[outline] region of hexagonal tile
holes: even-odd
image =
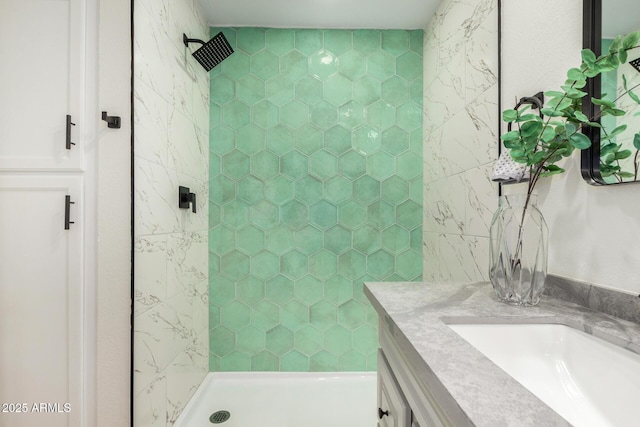
[[[356,101],[351,100],[340,106],[338,110],[338,123],[345,127],[349,129],[353,129],[363,124],[364,122],[364,107]]]
[[[317,252],[309,257],[309,271],[311,275],[320,279],[327,279],[336,273],[337,267],[336,268],[337,261],[336,256],[326,250],[322,250]]]
[[[351,244],[351,232],[340,226],[336,225],[325,232],[324,239],[324,248],[335,254],[339,254],[350,248]]]
[[[279,112],[278,107],[268,101],[264,100],[252,106],[251,110],[252,118],[253,123],[265,129],[271,128],[278,124],[279,120]]]
[[[396,61],[396,73],[400,76],[408,81],[411,81],[421,76],[423,71],[423,66],[422,57],[413,52],[408,51],[399,56]]]
[[[422,126],[422,110],[420,106],[412,102],[408,102],[398,107],[397,112],[397,125],[404,130],[411,131]]]
[[[278,56],[275,55],[268,50],[263,50],[256,53],[251,56],[251,72],[258,77],[264,80],[267,80],[273,77],[279,73],[279,61]]]
[[[345,253],[340,255],[338,261],[338,273],[348,279],[353,280],[365,273],[366,269],[366,258],[361,254],[354,250],[350,250]]]
[[[337,158],[326,150],[320,150],[309,157],[309,173],[320,180],[326,180],[334,176],[337,172]]]
[[[353,284],[353,288],[354,300],[359,302],[365,306],[365,308],[370,306],[370,303],[367,297],[365,296],[363,288],[363,283],[370,282],[376,280],[372,276],[368,275],[363,275],[358,278]]]
[[[268,130],[266,136],[266,144],[270,151],[280,156],[292,150],[294,145],[294,137],[293,131],[281,125],[278,125]]]
[[[210,201],[220,204],[226,203],[235,198],[236,196],[235,187],[235,183],[230,179],[222,175],[218,175],[217,177],[212,178],[210,182],[209,193]]]
[[[338,307],[338,323],[344,326],[349,330],[353,330],[362,325],[366,322],[366,307],[361,303],[353,299],[346,302]]]
[[[250,111],[249,107],[245,104],[241,102],[237,101],[233,101],[223,106],[222,110],[223,118],[223,122],[229,126],[234,129],[238,129],[250,122]]]
[[[212,240],[210,243],[212,251],[220,255],[223,255],[229,252],[233,249],[233,244],[235,237],[235,232],[225,226],[221,225],[210,230],[210,239]]]
[[[324,30],[324,47],[335,55],[340,55],[347,51],[351,49],[352,45],[352,40],[351,31],[347,31],[340,29],[335,30],[331,29],[329,30]]]
[[[237,48],[241,49],[249,54],[252,54],[257,52],[265,47],[265,30],[260,28],[250,27],[240,27],[236,29],[237,33]]]
[[[280,57],[280,71],[281,75],[293,81],[294,81],[304,76],[308,73],[308,58],[300,52],[296,50],[292,50]]]
[[[279,170],[279,160],[277,156],[268,151],[261,151],[251,157],[251,174],[264,181],[278,174]]]
[[[410,32],[409,30],[410,38],[410,49],[415,52],[422,54],[423,50],[423,40],[424,32],[419,30],[411,30]]]
[[[225,126],[217,126],[214,132],[211,133],[210,150],[217,154],[222,155],[230,151],[234,148],[235,144],[235,135],[234,131]]]
[[[309,322],[309,310],[308,306],[295,299],[290,301],[281,307],[280,315],[281,321],[281,325],[293,331],[296,331],[301,328]]]
[[[254,204],[258,202],[264,198],[264,187],[262,182],[256,178],[252,176],[247,176],[238,182],[238,197],[242,200],[250,204]]]
[[[299,200],[308,205],[316,203],[322,199],[323,193],[322,183],[315,178],[308,175],[303,178],[295,182],[295,197]]]
[[[265,183],[265,198],[277,205],[280,205],[293,198],[293,192],[294,188],[293,183],[290,179],[282,175],[278,175]]]
[[[353,49],[365,55],[373,53],[377,51],[381,48],[381,34],[380,30],[365,29],[353,30]]]
[[[220,64],[220,69],[222,73],[234,79],[240,78],[249,74],[250,68],[250,57],[244,52],[238,51],[236,50],[233,55],[230,56],[224,61]]]
[[[409,32],[405,30],[386,30],[382,32],[382,49],[387,52],[394,56],[398,56],[408,50],[409,50],[410,44]]]
[[[217,76],[212,82],[210,92],[210,97],[211,101],[220,104],[224,104],[233,100],[236,96],[236,85],[235,81],[225,76]]]
[[[271,371],[278,371],[279,367],[279,358],[271,352],[265,350],[251,357],[251,371],[262,371],[266,372]]]
[[[248,306],[236,300],[229,304],[221,307],[221,324],[231,330],[238,331],[248,325],[250,320],[250,311]]]
[[[366,106],[373,103],[381,98],[381,84],[379,80],[369,76],[364,76],[353,83],[353,94],[354,100],[362,105]]]
[[[234,282],[226,278],[219,276],[211,279],[210,287],[211,301],[213,303],[220,305],[228,304],[235,299],[235,286]]]
[[[264,281],[259,279],[252,275],[249,275],[237,282],[236,289],[237,295],[239,300],[247,304],[251,305],[255,304],[265,297]]]
[[[251,307],[251,324],[260,330],[267,331],[276,326],[279,322],[279,311],[278,307],[268,300],[262,300]]]
[[[209,128],[214,128],[220,125],[221,119],[221,108],[219,104],[217,104],[213,101],[211,101],[209,105],[210,105],[209,112]]]
[[[336,224],[337,220],[337,209],[335,206],[324,200],[322,200],[317,203],[311,206],[309,211],[310,221],[313,224],[321,228],[327,228],[331,226]]]
[[[321,231],[310,225],[308,225],[295,232],[295,240],[296,248],[300,250],[303,254],[309,255],[314,253],[321,249],[323,244],[323,235]]]
[[[209,204],[209,216],[208,214],[209,226],[212,227],[217,225],[220,223],[221,215],[221,210],[220,206],[210,201]]]
[[[396,109],[391,105],[381,100],[366,107],[365,112],[367,123],[374,129],[383,131],[394,125],[396,121]]]
[[[251,206],[250,207],[250,218],[253,224],[264,230],[268,230],[276,224],[278,223],[278,208],[266,200],[263,200]]]
[[[411,249],[412,249],[419,252],[422,250],[422,227],[417,227],[410,232],[410,245]]]
[[[294,333],[294,339],[296,349],[307,355],[312,355],[319,351],[323,346],[324,337],[322,332],[310,325],[306,325]]]
[[[403,252],[396,257],[396,273],[405,280],[417,280],[422,273],[422,255],[418,252],[410,249]]]
[[[307,106],[297,101],[292,101],[283,106],[280,111],[280,119],[281,123],[294,130],[299,128],[303,125],[308,122],[309,118],[309,111]]]
[[[335,176],[326,181],[324,185],[324,194],[326,199],[330,202],[337,205],[351,198],[352,194],[351,182],[345,178],[336,174]]]
[[[399,225],[409,230],[410,230],[422,223],[422,210],[420,205],[415,202],[411,200],[407,200],[396,208],[396,220]]]
[[[300,51],[308,55],[310,55],[323,47],[322,46],[323,35],[321,30],[311,29],[299,29],[295,31],[295,48]]]
[[[304,154],[310,155],[322,148],[323,140],[323,134],[318,128],[310,124],[306,124],[296,131],[296,148]]]
[[[354,81],[362,77],[366,74],[366,60],[364,56],[355,51],[349,51],[339,56],[339,65],[338,69],[339,73],[351,80]]]
[[[353,150],[349,150],[348,152],[339,157],[338,162],[338,171],[344,176],[353,180],[363,175],[366,171],[366,158],[361,154]]]
[[[293,236],[293,232],[290,228],[279,225],[266,232],[266,247],[272,252],[276,254],[281,255],[293,248],[294,243]]]
[[[352,285],[351,281],[339,275],[335,275],[325,282],[325,299],[333,303],[337,306],[347,301],[353,297],[352,290]]]
[[[392,105],[397,106],[404,102],[408,101],[410,96],[408,83],[404,80],[396,76],[392,76],[392,77],[384,81],[381,86],[383,100]]]
[[[325,331],[335,324],[337,320],[336,306],[328,301],[323,300],[316,303],[310,307],[310,324],[320,330]]]
[[[362,126],[353,133],[353,146],[355,150],[364,155],[369,155],[374,153],[380,149],[381,145],[381,136],[380,132],[368,126]]]
[[[281,55],[293,49],[294,47],[294,32],[288,29],[270,28],[266,30],[266,48],[277,55]]]
[[[249,371],[251,368],[251,363],[250,356],[245,353],[236,350],[228,354],[221,358],[218,370],[225,371]]]
[[[259,252],[264,248],[264,232],[250,225],[238,230],[236,236],[236,248],[249,255],[257,254]]]
[[[353,332],[353,348],[362,354],[366,355],[370,353],[375,351],[378,347],[378,337],[377,328],[367,324],[360,327]]]
[[[248,224],[249,220],[249,209],[247,205],[243,202],[238,200],[234,200],[227,204],[223,206],[223,219],[225,224],[235,229],[238,229]]]
[[[301,178],[308,174],[308,157],[295,150],[285,153],[280,159],[280,165],[282,174],[289,177],[293,179]]]
[[[408,248],[409,246],[409,232],[402,228],[397,225],[393,225],[382,232],[382,242],[383,248],[387,251],[392,254],[396,254]]]
[[[299,79],[295,84],[295,98],[307,105],[312,106],[321,101],[323,94],[323,87],[321,81],[311,76],[306,76]]]
[[[352,98],[352,81],[339,74],[337,74],[328,78],[324,84],[323,98],[336,106],[340,106],[344,104]]]
[[[237,340],[236,346],[238,350],[252,354],[257,353],[265,349],[265,332],[261,331],[256,328],[252,326],[248,326],[237,333],[236,341]]]
[[[237,99],[251,106],[265,97],[265,82],[252,75],[249,75],[242,78],[237,81]]]
[[[341,355],[338,359],[338,371],[342,372],[347,371],[351,371],[360,372],[367,371],[367,360],[365,356],[355,350],[351,350]]]
[[[337,369],[337,357],[328,352],[323,350],[311,356],[310,361],[310,371],[315,372],[335,372]]]
[[[410,132],[410,150],[415,154],[422,158],[423,152],[423,133],[422,126],[419,127]]]
[[[308,222],[308,210],[306,206],[296,200],[292,200],[288,202],[281,206],[280,211],[281,223],[291,228],[296,229],[304,225]]]
[[[394,174],[395,170],[395,161],[394,157],[390,155],[383,151],[378,151],[367,158],[367,170],[370,175],[379,180],[383,180],[389,177]]]
[[[337,72],[338,65],[338,61],[336,56],[330,52],[324,49],[322,49],[310,55],[309,60],[309,73],[314,76],[322,80],[326,79]]]
[[[364,175],[356,180],[353,184],[353,190],[354,198],[359,201],[366,205],[368,205],[372,203],[380,198],[380,182],[368,175]]]
[[[373,276],[381,279],[386,277],[393,273],[395,263],[395,259],[392,255],[387,252],[383,250],[379,250],[372,254],[367,257],[367,271]]]
[[[309,274],[294,282],[294,290],[295,298],[308,306],[320,301],[323,297],[323,282]]]
[[[363,224],[366,220],[366,208],[361,204],[354,200],[350,200],[343,204],[338,207],[338,223],[350,229],[354,229],[359,226]]]
[[[293,349],[294,337],[293,332],[285,327],[280,325],[266,332],[266,348],[277,355],[282,355],[292,349]]]
[[[280,264],[280,270],[282,274],[294,280],[302,277],[307,274],[308,270],[308,257],[297,251],[291,251],[281,257]]]
[[[410,83],[410,99],[418,105],[422,106],[423,98],[423,79],[419,78]]]
[[[307,372],[309,369],[309,357],[295,350],[293,350],[280,357],[280,370],[283,372]]]
[[[352,333],[339,325],[335,325],[325,332],[325,349],[329,351],[332,354],[339,356],[345,353],[351,349]]]
[[[223,326],[219,326],[211,330],[210,335],[211,348],[210,351],[214,354],[219,356],[223,356],[231,352],[235,347],[235,333]]]
[[[337,123],[337,111],[336,107],[325,101],[321,100],[310,107],[310,121],[321,129],[325,130],[329,128]]]
[[[249,257],[241,252],[235,250],[221,257],[221,264],[220,268],[221,272],[230,278],[236,280],[241,278],[249,273]]]
[[[239,179],[245,175],[249,174],[249,157],[238,150],[234,150],[227,154],[223,156],[223,172],[230,177],[234,179]]]
[[[403,178],[408,180],[412,179],[421,175],[422,171],[422,160],[419,156],[412,152],[407,152],[400,155],[396,158],[397,166],[397,175]]]
[[[409,183],[403,179],[395,175],[382,182],[381,191],[382,189],[382,199],[392,204],[397,204],[405,200],[409,197]]]
[[[265,134],[263,130],[252,124],[250,124],[240,128],[237,132],[237,138],[236,143],[239,150],[249,155],[255,154],[264,149],[265,143]]]
[[[324,134],[324,145],[327,150],[334,154],[339,155],[345,152],[351,148],[351,132],[343,127],[341,126],[335,126],[327,130]]]
[[[267,100],[278,106],[283,106],[294,98],[294,84],[290,79],[281,75],[278,75],[266,82],[266,86],[265,95]]]
[[[383,201],[378,201],[368,206],[367,210],[368,224],[377,229],[382,230],[394,224],[395,222],[395,215],[393,206]]]
[[[257,277],[265,280],[273,277],[278,274],[280,265],[279,264],[279,257],[268,251],[263,251],[251,258],[251,273]]]
[[[395,58],[386,52],[378,51],[367,57],[367,65],[368,75],[372,76],[381,81],[383,81],[395,74]]]

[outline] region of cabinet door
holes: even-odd
[[[83,70],[85,48],[94,48],[85,46],[84,0],[1,0],[0,5],[0,56],[2,63],[0,67],[0,170],[78,170],[82,169],[84,130],[82,112],[84,107],[82,97],[85,81]],[[71,121],[77,125],[71,127],[71,149],[66,148],[66,115],[71,115]]]
[[[0,292],[0,403],[12,405],[0,413],[0,426],[29,427],[40,425],[50,427],[79,427],[83,410],[82,393],[82,317],[81,268],[83,260],[81,235],[83,225],[79,218],[83,207],[81,178],[65,176],[32,176],[0,174]],[[71,195],[70,220],[75,222],[65,231],[65,198]],[[14,413],[19,410],[28,413]]]
[[[379,349],[378,354],[378,398],[379,418],[378,427],[411,427],[411,411],[407,402],[387,362],[383,352]]]

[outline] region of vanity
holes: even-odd
[[[497,301],[490,283],[467,284],[399,282],[365,283],[365,292],[379,316],[378,391],[378,427],[504,426],[525,427],[588,425],[636,426],[640,416],[638,401],[640,397],[640,361],[640,325],[545,295],[537,307],[514,307]],[[493,347],[520,350],[508,356],[520,363],[531,356],[535,358],[536,348],[527,345],[537,340],[531,333],[541,335],[540,358],[548,357],[552,346],[544,341],[549,337],[554,341],[570,341],[576,338],[577,346],[565,346],[550,368],[551,373],[560,375],[560,388],[575,388],[569,393],[577,408],[564,408],[562,403],[551,402],[558,412],[539,397],[548,391],[554,394],[552,381],[542,376],[543,366],[533,363],[534,370],[521,369],[529,378],[516,380],[517,373],[481,346],[497,333]],[[580,402],[581,387],[600,393],[604,397]],[[587,384],[572,376],[582,370]],[[588,347],[582,345],[602,347],[604,356]],[[516,325],[508,334],[498,327]],[[558,331],[562,334],[569,332],[577,337],[555,336]],[[605,384],[589,381],[598,378],[606,380]],[[473,331],[476,325],[490,326]],[[602,413],[603,420],[595,419]],[[597,367],[603,361],[603,370]]]

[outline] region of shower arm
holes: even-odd
[[[186,34],[183,33],[183,42],[187,48],[188,46],[188,44],[193,42],[203,44],[201,45],[205,45],[205,42],[199,39],[192,39],[187,37]]]

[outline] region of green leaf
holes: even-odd
[[[555,138],[555,131],[552,127],[548,126],[546,126],[543,131],[541,136],[541,140],[547,143],[551,141]]]
[[[580,99],[588,94],[588,93],[574,88],[571,89],[567,91],[567,96],[572,99]]]
[[[520,139],[520,132],[516,130],[512,130],[512,131],[507,132],[501,136],[501,139],[506,142]]]
[[[595,98],[593,96],[591,100],[594,105],[607,106],[605,107],[615,108],[615,104],[612,102],[607,100]]]
[[[546,91],[548,92],[544,92],[544,95],[549,98],[560,98],[564,96],[565,94],[564,92],[556,91]],[[582,74],[581,71],[580,74]]]
[[[617,175],[622,178],[635,178],[635,176],[633,173],[629,172],[621,171],[622,172],[618,172]]]
[[[620,134],[626,130],[627,129],[627,125],[625,124],[617,127],[611,132],[610,133],[611,136],[615,136]]]
[[[582,60],[588,65],[591,64],[595,63],[595,62],[597,58],[594,52],[589,49],[583,49],[581,53]]]
[[[636,149],[640,150],[640,132],[636,134],[635,133],[633,141],[633,145]]]
[[[534,121],[542,121],[542,120],[538,114],[527,114],[520,116],[517,121],[519,122]]]
[[[627,158],[631,156],[632,154],[631,150],[623,150],[616,153],[615,154],[616,160],[622,160]]]
[[[585,79],[585,77],[583,71],[577,68],[572,68],[568,70],[567,75],[568,79],[573,80],[581,80]],[[547,96],[551,96],[553,95],[549,95]]]
[[[542,128],[542,123],[538,121],[531,121],[524,123],[521,128],[521,133],[524,138],[527,138],[538,134]]]
[[[541,111],[543,115],[550,117],[563,117],[564,115],[564,113],[555,109],[551,108],[542,108]]]
[[[512,122],[516,120],[518,116],[518,112],[516,110],[512,109],[507,109],[509,110],[504,110],[502,114],[502,118],[504,122]]]
[[[627,50],[637,45],[640,40],[640,32],[633,32],[626,36],[622,44],[623,49]]]
[[[570,136],[570,143],[576,148],[582,150],[590,147],[591,146],[591,142],[590,140],[587,136],[582,133],[578,132],[574,133]]]
[[[621,62],[623,64],[627,62],[628,56],[628,54],[626,50],[621,50],[623,51],[620,51],[617,59],[619,60],[618,66]]]
[[[582,112],[576,111],[575,113],[574,111],[574,116],[580,121],[584,123],[588,123],[589,121],[588,117],[584,114]]]
[[[608,110],[609,113],[614,116],[623,116],[627,113],[625,111],[620,109],[614,108]]]
[[[622,35],[618,35],[613,41],[611,45],[610,44],[609,52],[613,54],[617,53],[620,49],[622,45]]]
[[[614,143],[609,143],[601,147],[600,153],[601,157],[617,151],[620,147],[620,146]]]
[[[632,91],[627,91],[627,93],[632,100],[638,104],[640,104],[640,97]]]

